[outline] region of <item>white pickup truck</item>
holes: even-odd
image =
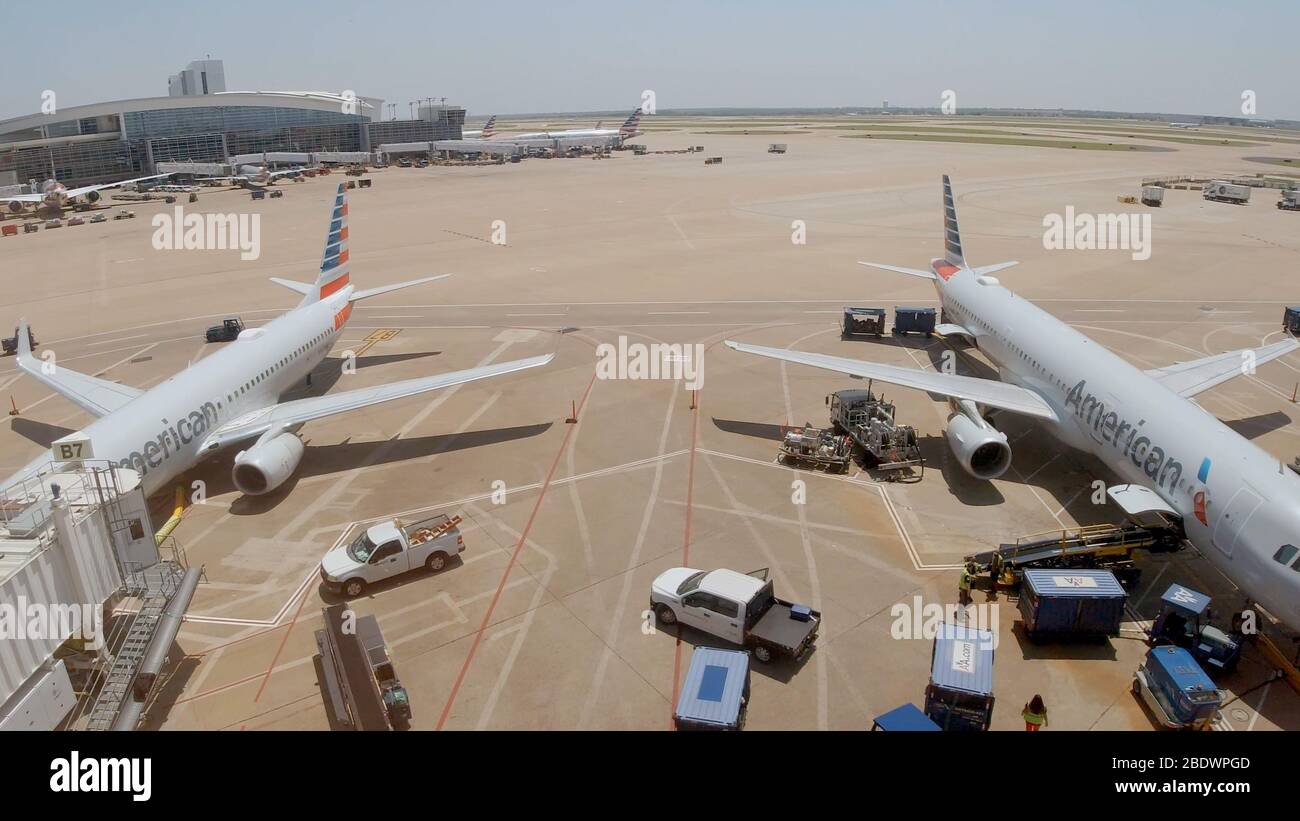
[[[650,606],[659,622],[665,625],[684,624],[749,649],[757,660],[765,663],[780,655],[801,659],[814,645],[821,620],[820,612],[776,598],[766,568],[746,574],[727,569],[704,571],[679,566],[664,572],[652,582]]]
[[[369,585],[424,566],[431,572],[440,572],[450,559],[464,550],[463,538],[458,528],[462,518],[439,515],[408,524],[396,519],[369,527],[350,543],[337,546],[326,553],[321,562],[320,573],[323,585],[332,592],[341,592],[348,597],[360,596]]]

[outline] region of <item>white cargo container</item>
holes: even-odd
[[[1141,199],[1142,203],[1149,206],[1158,207],[1162,204],[1165,188],[1158,186],[1144,186],[1141,191]]]
[[[1203,187],[1203,197],[1208,200],[1243,204],[1249,201],[1251,187],[1224,181],[1211,181]]]

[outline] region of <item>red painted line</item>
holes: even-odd
[[[451,689],[435,729],[442,730],[449,716],[460,688],[473,661],[486,629],[489,625],[495,609],[503,593],[509,576],[524,546],[562,457],[577,425],[566,425],[566,433],[547,474],[531,512],[505,568],[493,597],[480,625],[474,636],[474,640]],[[594,372],[578,406],[578,414],[582,412],[596,380]]]
[[[298,607],[295,611],[286,631],[266,672],[254,698],[254,703],[258,702],[273,673],[275,666],[283,651],[295,624],[308,597],[306,588],[302,592]]]
[[[692,426],[690,455],[688,463],[688,472],[685,505],[685,519],[682,554],[682,566],[689,566],[689,553],[692,531],[693,490],[699,418],[702,405],[700,398],[703,389],[697,391],[695,396]],[[679,695],[682,641],[681,640],[681,628],[679,623],[675,645],[672,696],[670,704],[670,727]]]

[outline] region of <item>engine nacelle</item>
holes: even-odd
[[[93,203],[98,202],[101,198],[99,191],[90,191],[81,195],[84,200],[89,203]]]
[[[24,208],[24,202],[16,200],[12,200],[7,202],[7,210],[11,213],[17,214],[22,212]]]
[[[244,495],[254,496],[269,493],[285,482],[297,467],[303,455],[305,447],[301,439],[294,433],[283,432],[265,441],[260,440],[249,449],[239,452],[234,458],[233,482]]]
[[[1011,465],[1012,453],[1005,433],[999,431],[982,419],[976,420],[962,412],[955,412],[949,418],[945,433],[948,443],[964,470],[976,478],[990,480],[1001,476]]]

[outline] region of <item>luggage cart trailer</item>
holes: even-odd
[[[925,691],[925,714],[945,731],[981,731],[989,729],[994,704],[993,683],[994,639],[991,632],[967,627],[959,624],[939,623],[933,647],[930,682]]]

